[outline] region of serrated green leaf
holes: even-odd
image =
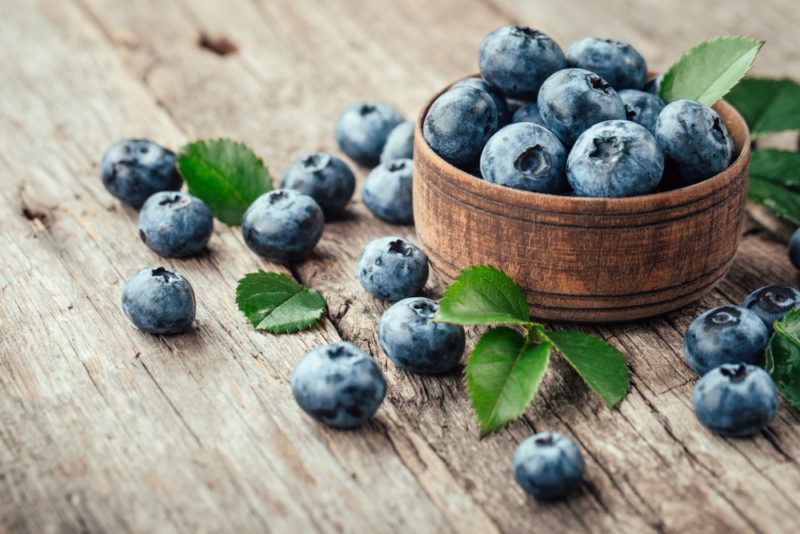
[[[278,334],[295,332],[308,328],[316,323],[325,311],[326,307],[324,299],[316,290],[304,287],[284,274],[260,271],[247,274],[239,281],[236,292],[236,301],[239,308],[251,322],[256,329]]]
[[[439,309],[435,318],[436,321],[467,325],[518,324],[523,325],[530,323],[529,310],[525,295],[521,288],[507,275],[494,267],[485,264],[464,269],[446,290],[439,305]]]
[[[626,394],[630,386],[630,374],[626,363],[620,352],[600,338],[578,332],[559,331],[545,333],[546,338],[552,343],[557,352],[561,354],[579,374],[590,388],[598,394],[607,406],[611,408],[619,402]]]
[[[777,389],[786,400],[797,409],[800,409],[800,310],[796,309],[788,313],[783,319],[775,324],[775,331],[771,338],[766,351],[766,368],[772,377]]]
[[[800,84],[789,79],[753,78],[745,78],[727,95],[726,100],[738,110],[747,123],[752,137],[756,137],[768,133],[800,129]]]
[[[218,219],[227,224],[236,226],[240,225],[245,211],[256,198],[272,189],[272,179],[262,161],[244,144],[225,139],[199,140],[186,145],[180,149],[176,166],[187,183],[189,193],[203,200]]]
[[[660,96],[667,103],[681,99],[692,99],[709,106],[713,105],[723,97],[741,80],[751,67],[759,50],[764,42],[741,36],[722,36],[703,42],[691,48],[674,64],[665,73],[660,90]]]
[[[778,183],[771,181],[751,176],[748,185],[748,195],[751,200],[765,206],[778,216],[800,225],[800,194]]]
[[[530,403],[534,396],[544,375],[549,359],[550,344],[547,342],[539,343],[508,327],[500,327],[488,331],[481,336],[466,366],[466,377],[468,394],[479,423],[481,437],[501,427],[521,415]]]
[[[800,186],[800,153],[796,152],[774,149],[757,149],[752,152],[750,167],[750,175],[757,178],[783,184],[790,187],[796,187]]]

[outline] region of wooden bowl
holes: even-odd
[[[461,269],[471,265],[490,264],[503,270],[525,289],[534,318],[583,322],[613,322],[646,318],[674,310],[705,295],[729,270],[740,240],[747,189],[750,140],[747,125],[736,110],[723,100],[714,106],[734,140],[738,156],[725,171],[696,185],[642,196],[616,199],[582,198],[525,192],[486,182],[447,163],[430,148],[422,136],[422,122],[436,94],[423,109],[416,123],[414,142],[413,205],[417,236],[434,270],[448,280],[454,278]]]

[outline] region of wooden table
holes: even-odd
[[[705,432],[693,415],[690,396],[696,378],[681,361],[682,332],[701,309],[738,300],[764,283],[800,282],[786,257],[785,244],[759,225],[749,223],[732,272],[707,299],[676,313],[640,323],[591,328],[627,354],[634,387],[617,410],[607,410],[563,364],[550,369],[540,395],[522,419],[480,442],[459,372],[435,379],[402,373],[387,361],[376,343],[376,323],[386,306],[363,293],[354,275],[356,257],[369,238],[389,234],[413,236],[413,228],[385,225],[371,216],[355,196],[348,219],[328,225],[316,255],[289,273],[324,294],[330,311],[320,326],[298,335],[275,336],[255,332],[235,307],[234,288],[242,274],[258,269],[283,270],[249,253],[237,229],[217,223],[208,254],[182,261],[161,260],[138,240],[135,213],[107,194],[98,177],[98,161],[109,144],[128,136],[145,136],[175,148],[192,138],[224,136],[245,141],[259,153],[278,177],[288,162],[309,148],[337,151],[331,135],[338,112],[353,100],[371,98],[389,101],[412,118],[428,96],[454,78],[476,70],[476,50],[483,36],[497,26],[520,21],[544,30],[565,46],[588,33],[634,42],[656,70],[664,68],[691,44],[715,34],[741,33],[768,40],[755,70],[760,74],[800,76],[799,19],[795,1],[753,2],[586,2],[487,0],[473,2],[215,1],[5,0],[0,4],[0,258],[0,530],[14,532],[119,531],[318,531],[382,532],[609,531],[797,531],[800,524],[800,416],[784,404],[768,430],[749,440],[722,439]],[[374,420],[359,430],[341,433],[316,424],[293,403],[288,385],[293,366],[310,348],[344,338],[372,353],[387,375],[390,393]],[[195,328],[182,335],[155,338],[129,325],[119,306],[122,283],[138,268],[160,264],[176,269],[193,281],[199,304]],[[587,481],[578,494],[560,504],[538,504],[513,483],[509,462],[517,442],[545,428],[563,432],[578,441],[587,462]],[[226,37],[238,50],[217,46]]]

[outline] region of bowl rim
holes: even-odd
[[[711,106],[723,116],[723,122],[734,123],[743,134],[740,141],[733,140],[739,156],[720,173],[694,184],[671,190],[631,197],[615,198],[583,197],[559,195],[519,190],[488,182],[452,165],[434,152],[422,135],[422,125],[432,103],[456,83],[469,78],[479,78],[480,74],[472,74],[452,82],[433,95],[422,108],[415,122],[415,150],[422,149],[421,158],[448,171],[438,175],[465,192],[480,197],[488,198],[517,207],[554,213],[621,215],[670,210],[708,197],[729,186],[748,165],[751,149],[751,139],[748,126],[737,110],[723,99]],[[649,72],[648,79],[658,74]],[[419,155],[415,153],[414,157],[415,163]]]

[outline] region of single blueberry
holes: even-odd
[[[295,190],[314,199],[323,211],[327,218],[334,218],[341,215],[352,196],[355,189],[355,178],[352,172],[345,162],[338,158],[325,152],[312,152],[302,156],[290,164],[284,173],[281,180],[281,188]]]
[[[647,92],[655,95],[660,97],[660,90],[663,79],[663,73],[648,80],[645,85],[643,90]]]
[[[390,237],[376,238],[367,244],[359,258],[357,271],[361,285],[369,293],[383,300],[395,301],[418,295],[424,287],[428,277],[429,271],[427,257],[419,248],[400,237]]]
[[[522,190],[545,193],[561,193],[567,188],[565,169],[567,153],[562,144],[556,136],[544,127],[530,122],[522,122],[509,125],[503,128],[490,138],[483,150],[480,161],[481,175],[486,181]]]
[[[732,143],[726,127],[716,112],[711,108],[693,100],[677,100],[666,105],[659,115],[656,125],[656,138],[668,165],[684,185],[692,185],[719,173],[729,166],[732,155]]]
[[[528,27],[515,25],[502,27],[488,34],[482,41],[479,51],[479,67],[482,78],[502,92],[505,96],[520,98],[534,99],[545,79],[555,72],[565,67],[565,57],[560,47],[546,34]]]
[[[791,262],[795,268],[800,269],[800,229],[795,231],[790,240],[788,249],[789,257]]]
[[[394,224],[413,224],[412,183],[413,162],[409,159],[401,159],[382,163],[376,167],[370,172],[365,180],[362,191],[363,202],[374,215],[387,222]]]
[[[413,155],[413,146],[414,124],[410,122],[403,122],[394,128],[388,137],[380,156],[380,162],[385,163],[397,159],[412,159]]]
[[[615,90],[599,75],[584,69],[571,68],[559,71],[548,78],[541,87],[537,101],[541,116],[549,130],[556,134],[566,147],[572,146],[578,136],[594,124],[608,120],[622,120],[626,117],[624,104]]]
[[[434,152],[453,165],[463,168],[469,167],[478,160],[486,141],[497,131],[499,123],[496,106],[489,95],[484,91],[467,86],[461,86],[449,89],[435,100],[429,109],[423,123],[423,137]]]
[[[347,107],[343,112],[338,120],[335,130],[336,140],[343,152],[359,164],[370,167],[376,165],[389,135],[394,128],[404,121],[401,114],[387,104],[376,102],[357,102]]]
[[[133,275],[124,285],[121,301],[124,313],[137,328],[152,334],[173,334],[181,332],[188,328],[195,319],[195,298],[193,290],[188,280],[179,274],[160,267],[142,269]]]
[[[465,332],[462,326],[443,323],[433,322],[439,307],[435,301],[422,297],[403,299],[390,307],[382,316],[379,328],[379,339],[381,347],[388,357],[398,366],[410,372],[425,374],[436,374],[445,372],[457,365],[464,351],[465,345]]]
[[[747,296],[742,303],[741,306],[754,312],[762,320],[769,331],[772,332],[774,328],[774,323],[783,319],[788,312],[800,306],[800,291],[787,285],[772,285],[759,288]]]
[[[547,500],[560,499],[581,485],[585,468],[584,460],[576,444],[571,440],[557,432],[542,432],[526,438],[516,449],[513,457],[512,466],[515,479],[524,490],[538,499]]]
[[[243,217],[242,228],[243,237],[249,248],[259,255],[271,261],[282,263],[291,263],[301,260],[310,254],[321,237],[324,227],[324,215],[318,204],[310,197],[290,189],[278,189],[259,196],[248,209]]]
[[[546,127],[539,111],[538,103],[534,102],[518,108],[514,113],[512,119],[512,123],[529,122]]]
[[[307,353],[294,370],[291,381],[292,394],[300,407],[315,419],[331,427],[342,429],[349,429],[361,425],[376,412],[383,400],[386,392],[386,381],[380,368],[371,357],[346,341],[330,345],[322,346]]]
[[[591,127],[578,138],[567,159],[567,178],[571,187],[579,197],[625,197],[645,194],[651,192],[659,185],[664,169],[663,157],[652,134],[641,125],[628,121],[615,120],[602,122]]]
[[[462,80],[454,84],[452,87],[466,86],[485,91],[492,99],[496,107],[498,114],[498,125],[502,126],[509,123],[511,115],[508,104],[504,97],[498,90],[481,78],[470,77]]]
[[[775,415],[778,404],[778,397],[774,383],[769,374],[759,366],[740,364],[722,364],[703,376],[696,385],[693,394],[693,402],[697,418],[706,427],[713,432],[723,436],[742,437],[753,435],[766,427]]]
[[[763,352],[769,340],[769,333],[761,318],[752,311],[738,306],[722,306],[707,311],[695,319],[688,328],[684,337],[683,346],[684,356],[688,365],[701,376],[722,364],[744,364],[764,365]]]
[[[170,191],[162,191],[153,195],[145,202],[140,211],[138,225],[140,238],[147,246],[161,256],[172,258],[183,258],[197,254],[205,248],[213,230],[213,217],[211,211],[202,200],[187,193]]]
[[[645,85],[647,73],[647,66],[645,60],[638,51],[629,44],[615,40],[587,37],[573,43],[568,49],[566,55],[567,64],[571,67],[577,67],[597,73],[617,90],[624,89],[641,89]]]
[[[151,141],[142,139],[131,139],[117,142],[106,151],[101,162],[101,178],[106,188],[112,195],[138,209],[153,194],[160,191],[176,191],[181,188],[183,181],[176,168],[176,157],[175,153]]]
[[[655,136],[655,128],[658,116],[664,107],[664,102],[656,95],[643,91],[632,89],[619,90],[619,95],[625,105],[627,121],[628,120],[644,126]]]

